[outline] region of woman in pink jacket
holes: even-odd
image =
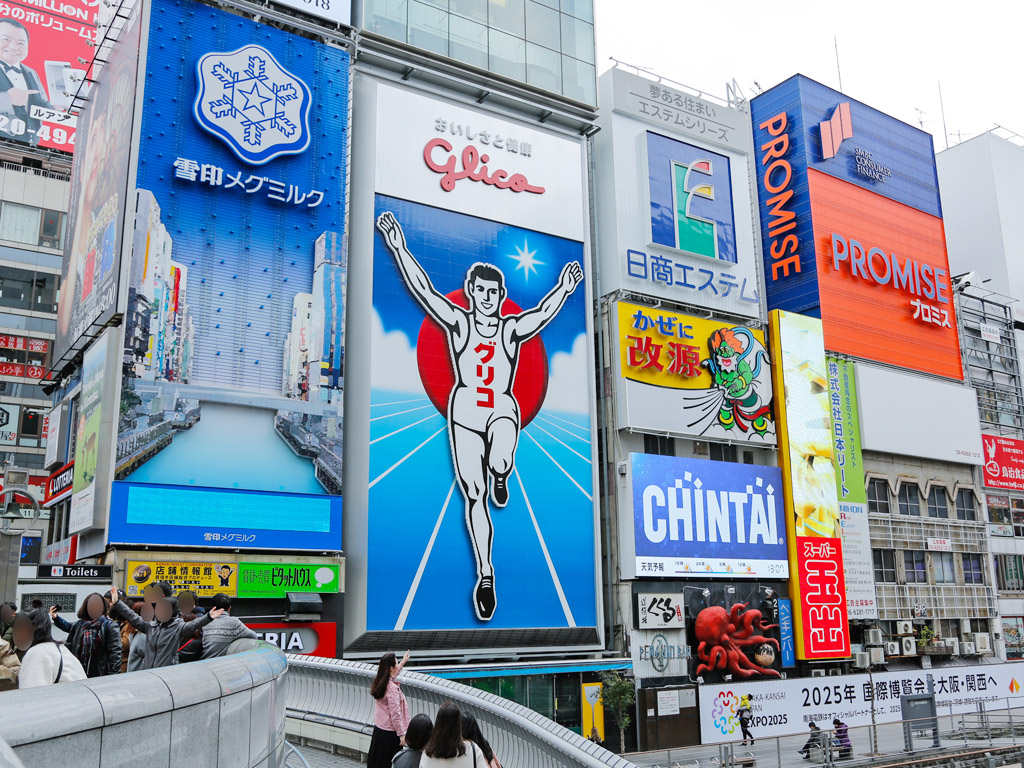
[[[409,725],[410,717],[406,699],[400,688],[398,677],[411,655],[407,652],[399,664],[394,653],[387,653],[381,658],[376,676],[370,688],[375,703],[374,726],[367,762],[367,768],[390,768],[393,759],[405,743],[405,735]]]

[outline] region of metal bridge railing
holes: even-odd
[[[636,768],[634,763],[614,754],[532,710],[503,698],[454,682],[406,670],[401,676],[402,688],[408,700],[411,715],[422,713],[434,718],[441,704],[448,700],[476,717],[489,742],[505,768],[596,768],[606,766],[614,768]],[[310,721],[364,734],[372,730],[374,704],[368,689],[376,671],[376,665],[340,660],[329,660],[305,656],[289,656],[286,695],[286,717]]]

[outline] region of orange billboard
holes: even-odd
[[[808,169],[808,184],[817,267],[820,310],[827,350],[959,380],[963,378],[956,317],[942,219],[821,172]]]

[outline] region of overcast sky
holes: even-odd
[[[1010,1],[976,0],[972,3],[859,0],[854,2],[714,0],[594,0],[599,74],[612,66],[609,56],[722,98],[726,82],[735,78],[748,99],[757,93],[755,82],[766,90],[798,72],[834,88],[839,88],[834,37],[838,44],[844,94],[919,127],[923,110],[923,128],[934,136],[936,152],[945,148],[938,86],[941,82],[950,147],[957,142],[957,131],[966,139],[999,124],[1024,135],[1024,35],[1024,7]]]

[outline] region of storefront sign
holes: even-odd
[[[829,385],[829,403],[831,412],[833,433],[833,461],[839,498],[839,512],[849,619],[878,618],[864,476],[854,364],[850,361],[826,356]]]
[[[688,673],[688,663],[690,656],[690,650],[687,644],[685,631],[681,629],[669,630],[636,630],[631,633],[631,651],[634,673],[638,679],[666,677],[685,677]]]
[[[1013,537],[1014,534],[1012,525],[1006,524],[1001,524],[989,523],[988,528],[990,536],[1003,537]]]
[[[685,627],[684,606],[679,593],[638,593],[636,597],[637,603],[637,624],[640,629],[657,629]]]
[[[52,474],[46,481],[44,503],[44,507],[49,507],[70,496],[73,488],[74,468],[74,460]]]
[[[724,321],[691,316],[648,306],[619,302],[617,308],[619,335],[619,361],[625,398],[624,427],[775,445],[775,426],[772,411],[773,393],[770,364],[763,331]]]
[[[659,717],[668,716],[675,716],[679,714],[680,710],[679,690],[659,690],[657,693],[657,714]]]
[[[932,551],[949,552],[953,551],[952,543],[949,539],[943,538],[927,538],[926,544],[928,550]]]
[[[982,434],[982,439],[985,462],[983,466],[984,472],[984,483],[986,487],[1024,491],[1024,440]]]
[[[57,565],[48,564],[37,566],[36,578],[40,580],[99,582],[108,585],[112,583],[113,575],[113,567],[109,565]]]
[[[796,734],[807,735],[809,721],[814,720],[823,730],[830,731],[832,718],[837,718],[853,728],[870,725],[873,721],[879,724],[897,722],[902,719],[901,696],[928,692],[930,686],[934,691],[939,711],[955,715],[977,711],[981,701],[988,707],[1006,707],[1006,700],[1019,692],[1019,667],[1012,664],[949,667],[928,672],[923,670],[844,675],[832,678],[794,678],[764,682],[733,682],[723,685],[706,685],[699,688],[700,704],[701,740],[704,745],[740,740],[741,734],[736,714],[741,696],[750,696],[752,715],[751,729],[759,739]]]
[[[995,343],[1001,343],[1002,339],[1001,331],[999,327],[982,323],[980,326],[980,334],[983,341]]]
[[[337,593],[340,587],[340,568],[336,565],[281,563],[249,563],[243,562],[238,564],[238,598],[272,597],[285,597],[287,593]]]
[[[778,468],[642,454],[630,454],[637,576],[686,576],[696,578],[785,578],[788,574],[781,476]]]
[[[77,536],[70,536],[46,547],[43,554],[43,562],[46,564],[63,564],[74,563],[76,558],[77,540]]]
[[[223,593],[231,597],[237,596],[237,575],[239,567],[237,563],[223,563],[180,561],[164,561],[150,562],[128,561],[125,565],[127,575],[125,591],[130,596],[141,596],[147,586],[158,581],[164,581],[170,584],[175,594],[182,590],[190,590],[200,597],[211,597],[218,593]]]
[[[794,629],[792,601],[788,599],[779,599],[779,628],[781,651],[781,665],[785,668],[791,668],[796,666],[795,645],[793,630]]]
[[[256,632],[259,639],[277,646],[287,654],[298,654],[329,658],[335,658],[337,654],[337,625],[331,622],[251,623],[241,616],[243,623]]]
[[[794,602],[795,633],[797,657],[802,660],[848,657],[850,646],[837,482],[833,460],[833,436],[829,390],[821,320],[776,310],[771,313],[771,335],[775,391],[785,393],[776,403],[780,451],[779,455],[785,492],[787,531],[789,542],[790,567],[797,577],[791,582],[791,596]]]

